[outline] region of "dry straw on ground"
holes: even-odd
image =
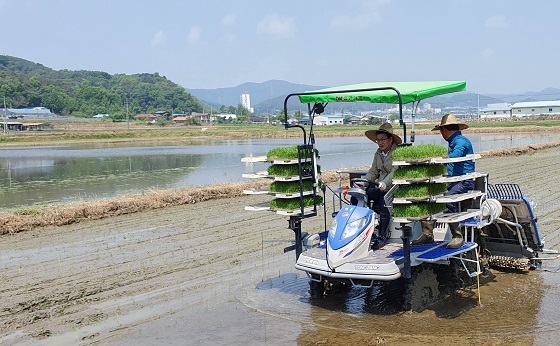
[[[89,220],[98,219],[162,208],[170,206],[186,205],[214,199],[239,197],[244,195],[243,190],[253,188],[257,188],[267,185],[270,181],[263,179],[249,181],[214,185],[209,186],[167,190],[150,190],[143,193],[119,197],[52,205],[42,207],[22,209],[17,211],[0,213],[0,235],[11,234],[26,231],[45,226],[61,226]],[[527,154],[542,149],[560,146],[560,141],[528,145],[505,149],[495,149],[479,153],[484,157],[491,157]],[[337,181],[339,175],[334,171],[322,171],[322,180],[327,183]],[[359,169],[367,169],[367,167],[360,167]]]
[[[213,199],[240,197],[244,195],[243,190],[262,187],[271,181],[264,179],[250,181],[221,184],[217,184],[209,186],[166,190],[150,190],[143,193],[111,198],[51,205],[42,207],[22,209],[17,211],[0,213],[0,235],[28,231],[38,227],[67,225],[83,221],[128,214],[172,206],[192,204]],[[335,172],[326,172],[322,175],[324,182],[334,182],[338,177]]]

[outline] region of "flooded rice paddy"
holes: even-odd
[[[106,143],[54,146],[0,148],[0,208],[6,208],[109,197],[142,192],[148,189],[166,189],[208,185],[218,183],[240,181],[243,173],[267,169],[265,164],[248,164],[240,162],[242,157],[265,155],[271,148],[301,144],[299,138],[278,140],[240,140],[210,141],[203,143],[155,142],[136,145],[129,143],[124,144]],[[347,137],[343,138],[318,138],[316,143],[321,155],[320,164],[323,170],[366,166],[370,164],[375,144],[363,137]],[[475,151],[479,151],[560,140],[560,134],[555,133],[547,134],[514,133],[510,134],[470,134]],[[417,136],[416,143],[430,143],[446,145],[440,135]]]

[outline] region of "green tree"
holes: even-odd
[[[221,106],[218,110],[219,113],[227,113],[228,111],[227,107],[225,105],[221,105]]]
[[[376,117],[371,117],[367,122],[368,125],[380,125],[385,121],[381,119]]]
[[[118,118],[124,111],[124,104],[128,101],[130,114],[143,113],[152,113],[158,110],[166,110],[171,111],[180,110],[184,113],[201,112],[203,106],[201,102],[190,94],[183,88],[156,73],[128,75],[121,74],[111,75],[105,72],[93,71],[71,71],[67,70],[55,71],[47,67],[17,58],[0,55],[0,96],[5,96],[11,107],[32,106],[44,105],[54,111],[80,116],[89,117],[97,113],[105,113],[114,114]]]
[[[43,106],[49,108],[53,113],[60,114],[67,108],[68,99],[67,95],[62,92],[58,89],[50,85],[42,98],[43,102]]]
[[[285,120],[285,115],[284,110],[280,110],[277,115],[272,117],[272,119],[276,120],[277,121],[284,122]]]

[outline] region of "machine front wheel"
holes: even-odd
[[[310,288],[309,291],[311,298],[319,298],[324,296],[325,292],[325,284],[326,284],[325,280],[317,281],[310,280],[309,283]]]
[[[404,310],[417,312],[421,312],[427,307],[439,300],[440,293],[439,289],[439,285],[436,273],[432,267],[425,265],[412,267],[412,275],[410,279],[406,280],[403,305]]]

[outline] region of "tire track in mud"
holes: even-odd
[[[10,305],[2,304],[2,310],[8,314],[0,314],[2,320],[20,314],[19,318],[12,318],[10,322],[3,325],[3,330],[12,329],[35,323],[43,319],[49,319],[70,314],[69,307],[78,304],[88,304],[99,300],[116,299],[127,296],[127,291],[141,290],[135,286],[143,286],[142,290],[150,292],[160,290],[162,283],[176,285],[178,280],[165,278],[195,269],[199,272],[210,266],[226,269],[240,265],[245,259],[252,268],[263,263],[249,258],[260,247],[261,239],[260,232],[270,232],[270,224],[286,229],[286,220],[269,213],[260,213],[259,217],[249,218],[242,213],[232,218],[216,218],[212,220],[204,220],[195,225],[184,226],[185,222],[179,221],[153,226],[143,227],[143,230],[171,229],[163,234],[133,242],[108,246],[107,242],[112,233],[95,239],[81,242],[81,246],[86,246],[96,254],[97,270],[84,278],[83,271],[76,269],[77,264],[87,264],[91,253],[65,256],[60,265],[72,270],[63,275],[58,271],[56,277],[48,279],[52,272],[48,274],[40,269],[37,275],[29,275],[30,269],[24,270],[28,274],[12,275],[10,271],[6,272],[7,277],[11,276],[14,282],[20,277],[26,279],[20,287],[11,286],[8,293],[17,299],[12,301]],[[125,229],[125,234],[130,234],[131,223],[125,219],[110,223],[115,233]],[[56,287],[51,293],[26,299],[32,287],[45,291],[47,287]],[[176,210],[178,220],[187,214],[197,213],[197,210]],[[152,253],[144,248],[154,242],[161,244],[157,250]],[[277,251],[277,245],[263,245],[268,255]],[[205,275],[187,275],[190,280],[204,279]],[[41,267],[50,265],[49,260],[33,263]],[[116,250],[129,254],[124,258],[113,254]],[[102,284],[96,283],[96,277],[103,275]],[[232,241],[242,245],[230,249]],[[88,229],[92,227],[85,224],[76,228]],[[100,222],[101,227],[108,226],[108,222]],[[83,321],[85,317],[76,317],[75,321]],[[191,252],[196,256],[185,256],[186,252]],[[100,262],[112,262],[101,267]],[[255,232],[255,220],[259,226]],[[231,207],[240,207],[233,202]],[[99,260],[106,257],[112,260]],[[16,267],[16,272],[22,269]]]

